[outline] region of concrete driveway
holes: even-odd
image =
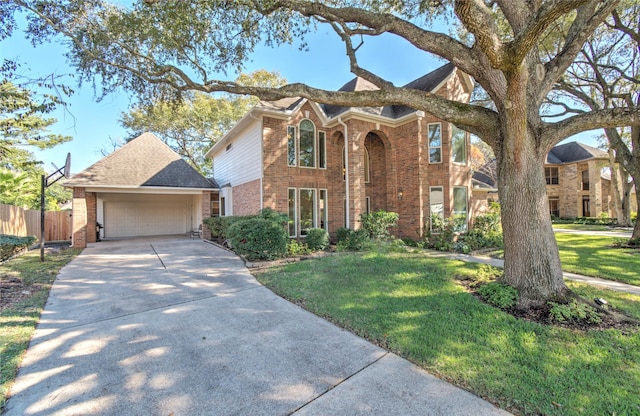
[[[490,415],[506,413],[471,394],[439,380],[406,361],[339,328],[278,297],[257,282],[236,256],[202,241],[179,238],[102,242],[88,248],[61,271],[54,285],[40,323],[23,362],[6,408],[6,415],[76,415],[97,414],[120,415],[349,415],[361,414],[400,415]]]

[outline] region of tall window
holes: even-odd
[[[319,132],[318,133],[318,162],[319,168],[326,168],[326,133],[322,131],[321,131]]]
[[[365,146],[364,151],[364,179],[365,183],[370,183],[370,157],[368,149]]]
[[[299,212],[300,234],[302,236],[306,235],[309,229],[316,227],[317,223],[316,218],[316,211],[315,207],[316,201],[316,189],[300,189],[299,196]]]
[[[451,124],[452,134],[452,162],[462,164],[467,164],[466,139],[466,132]]]
[[[557,218],[560,216],[559,207],[559,198],[555,197],[551,197],[548,199],[549,205],[550,216]]]
[[[315,167],[315,155],[316,151],[315,146],[315,127],[312,121],[305,119],[300,122],[299,129],[299,165],[302,167]]]
[[[322,188],[319,192],[318,212],[319,222],[320,220],[319,228],[324,228],[322,229],[328,230],[328,221],[327,198],[327,190]]]
[[[296,216],[297,208],[296,189],[292,188],[288,188],[288,214],[289,218],[288,223],[288,228],[289,236],[293,237],[297,236],[297,214]]]
[[[428,124],[429,157],[429,163],[442,163],[442,151],[441,128],[441,123]]]
[[[466,231],[467,227],[467,214],[468,210],[467,187],[454,187],[453,190],[454,204],[453,208],[454,226],[457,231]]]
[[[226,201],[225,197],[221,197],[220,200],[220,216],[224,217],[225,215],[226,217]]]
[[[587,170],[583,170],[582,173],[582,190],[586,190],[585,191],[590,189],[589,182],[589,171]]]
[[[555,185],[559,184],[559,179],[558,168],[556,167],[546,167],[545,170],[546,184],[549,185]]]
[[[296,159],[296,128],[293,126],[288,126],[287,133],[287,144],[288,166],[297,166]]]
[[[440,219],[444,219],[444,196],[443,187],[439,186],[434,187],[430,187],[430,212],[431,216],[436,216],[440,218]],[[432,231],[433,229],[433,223],[431,223]]]

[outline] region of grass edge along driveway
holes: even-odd
[[[455,276],[460,273],[478,273],[480,265],[451,260],[429,258],[419,253],[396,253],[366,252],[326,257],[254,272],[258,280],[276,293],[337,324],[412,361],[432,373],[504,408],[522,414],[571,415],[640,414],[640,330],[579,331],[543,325],[518,319],[479,301],[456,283]],[[571,282],[572,288],[578,292],[588,290],[587,296],[600,296],[610,299],[614,305],[640,320],[640,296],[611,294],[605,290],[590,288]]]
[[[11,386],[16,376],[19,365],[32,337],[47,299],[51,287],[60,269],[79,254],[81,250],[73,249],[66,249],[45,254],[45,262],[41,262],[39,256],[39,250],[34,250],[0,264],[0,279],[8,286],[12,283],[19,286],[18,292],[29,291],[29,295],[24,297],[0,312],[0,414],[3,413],[4,406]],[[3,296],[9,296],[9,292],[5,292]]]

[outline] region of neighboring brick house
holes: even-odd
[[[563,218],[590,217],[597,217],[603,213],[609,217],[615,217],[614,210],[612,186],[609,173],[605,168],[609,168],[609,159],[607,153],[599,149],[575,141],[556,146],[549,152],[544,166],[547,185],[547,193],[549,200],[549,209],[552,216]],[[637,211],[635,204],[635,198],[631,198],[632,212]]]
[[[117,150],[66,181],[64,185],[73,189],[73,204],[72,243],[74,247],[83,248],[97,240],[97,225],[101,224],[100,238],[117,238],[143,236],[182,234],[197,230],[203,219],[211,215],[212,200],[218,201],[217,185],[201,175],[163,142],[151,133],[144,133]],[[205,226],[203,238],[211,237]]]
[[[597,217],[603,213],[608,217],[615,217],[612,186],[609,169],[609,159],[607,153],[599,149],[574,141],[554,147],[547,155],[544,166],[550,214],[554,217],[563,218],[590,217]],[[483,172],[495,172],[495,160],[473,175],[474,197],[476,196],[476,190],[480,191],[484,189],[490,190],[488,198],[494,200],[498,199],[496,191],[497,185],[491,176]],[[635,195],[630,198],[631,212],[637,211]]]
[[[323,105],[301,98],[292,98],[271,102],[261,102],[239,121],[206,155],[213,160],[214,177],[220,186],[219,215],[252,215],[264,207],[290,214],[289,235],[302,238],[310,227],[321,227],[333,234],[340,227],[358,228],[360,214],[380,210],[393,211],[399,214],[398,235],[416,238],[429,226],[430,214],[434,213],[448,217],[455,214],[470,217],[471,175],[468,159],[469,134],[429,114],[403,106],[389,106],[374,108],[360,108]],[[468,102],[473,88],[473,80],[450,63],[404,86],[462,102]],[[375,89],[375,85],[356,77],[342,87],[340,91],[358,91]]]

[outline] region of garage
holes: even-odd
[[[101,239],[111,240],[120,238],[183,234],[202,228],[202,236],[207,237],[209,230],[203,225],[203,220],[211,215],[211,205],[212,195],[217,195],[218,189],[216,182],[203,176],[156,136],[150,133],[144,133],[86,169],[70,177],[63,185],[73,189],[73,225],[72,244],[76,247],[84,247]],[[95,233],[100,228],[99,238]]]
[[[194,208],[200,203],[191,195],[142,195],[120,194],[98,194],[98,222],[103,225],[102,238],[114,238],[140,236],[183,234],[197,227],[194,222],[196,215]],[[101,203],[103,214],[101,219],[100,210]]]

